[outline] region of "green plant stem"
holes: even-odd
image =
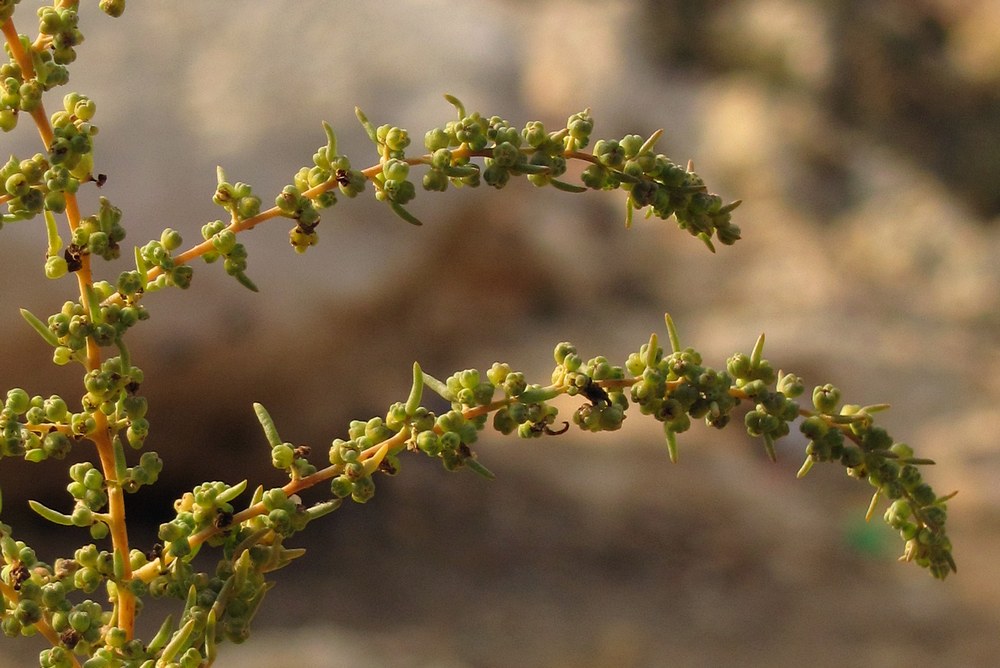
[[[119,484],[111,484],[108,488],[108,513],[110,517],[109,526],[114,551],[119,554],[124,565],[123,581],[117,589],[117,614],[116,625],[124,631],[128,639],[133,638],[136,612],[136,599],[127,585],[132,577],[129,559],[130,552],[125,513],[124,492]],[[102,411],[94,411],[95,429],[85,436],[94,443],[105,479],[117,482],[117,478],[111,427]],[[31,58],[23,49],[12,19],[8,19],[0,26],[12,55],[19,65],[26,78],[32,78],[34,74]],[[82,304],[87,312],[91,311],[90,295],[92,291],[93,281],[89,254],[81,256],[81,265],[76,274]],[[31,114],[46,150],[51,146],[54,134],[43,105],[39,103]],[[81,216],[77,199],[74,193],[66,193],[66,206],[65,215],[71,232],[80,225]],[[85,368],[89,371],[101,368],[102,359],[100,347],[92,337],[88,337]],[[59,638],[53,633],[51,638],[45,635],[55,645],[59,644]]]

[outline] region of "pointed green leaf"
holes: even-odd
[[[253,406],[257,418],[263,429],[267,441],[270,447],[275,447],[279,445],[283,442],[278,433],[274,421],[266,409],[262,404],[255,402]]]
[[[423,223],[406,210],[403,206],[396,202],[389,202],[390,206],[396,215],[397,215],[405,221],[416,226],[422,226]]]
[[[410,393],[404,408],[407,417],[412,417],[420,405],[424,383],[424,375],[418,363],[414,361],[413,368],[413,382]]]
[[[458,119],[461,120],[466,117],[466,111],[463,103],[454,96],[449,94],[445,94],[444,96],[446,100],[454,106],[456,110],[458,115]]]
[[[587,192],[588,188],[568,183],[555,179],[550,179],[550,184],[557,189],[565,192],[574,193],[580,193]]]
[[[54,347],[59,345],[58,337],[43,323],[27,309],[21,308],[20,312],[22,316],[35,331],[48,343]]]
[[[44,518],[56,524],[66,526],[72,526],[73,524],[71,516],[61,513],[50,508],[35,500],[29,500],[28,502],[31,509]]]
[[[379,142],[377,136],[377,131],[373,124],[368,119],[359,107],[355,107],[355,114],[361,124],[365,130],[370,140],[377,146],[379,146]]]

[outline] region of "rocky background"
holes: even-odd
[[[214,266],[198,266],[189,293],[151,296],[152,319],[132,336],[132,356],[145,369],[154,431],[148,442],[168,463],[160,485],[132,499],[135,544],[150,545],[177,492],[207,479],[277,483],[250,402],[266,403],[285,438],[321,448],[356,418],[368,418],[407,394],[412,360],[437,376],[503,359],[545,381],[556,341],[571,339],[582,353],[622,360],[672,313],[683,339],[717,365],[767,331],[766,357],[813,383],[835,382],[850,403],[893,403],[883,422],[892,434],[940,464],[926,474],[939,493],[961,490],[949,507],[959,573],[943,583],[893,559],[902,546],[881,522],[863,523],[870,490],[831,466],[796,481],[803,442],[789,437],[775,466],[740,429],[694,428],[681,439],[680,464],[670,466],[657,424],[631,417],[619,434],[584,437],[574,433],[534,443],[484,436],[477,451],[499,479],[491,483],[411,457],[367,506],[347,506],[294,541],[310,554],[278,575],[248,646],[226,646],[217,666],[415,666],[904,665],[990,666],[1000,648],[999,493],[1000,367],[1000,9],[991,0],[831,0],[657,1],[343,2],[295,1],[260,3],[134,3],[117,22],[85,9],[85,36],[71,86],[98,101],[98,168],[110,177],[102,192],[124,210],[130,243],[141,244],[169,225],[196,241],[201,224],[222,214],[211,202],[217,164],[269,199],[325,140],[319,121],[328,119],[357,165],[376,160],[352,110],[411,129],[416,137],[454,113],[440,95],[451,92],[481,112],[559,126],[570,113],[591,106],[599,137],[667,130],[659,147],[680,162],[691,157],[712,188],[745,204],[736,212],[745,239],[713,256],[670,223],[640,221],[626,233],[619,194],[575,196],[519,185],[510,192],[465,191],[420,195],[413,208],[427,225],[411,228],[375,202],[343,201],[323,219],[320,245],[301,258],[291,253],[282,221],[247,234],[249,273],[262,290],[250,295]],[[15,306],[49,314],[70,296],[68,282],[40,282],[43,235],[34,224],[3,228],[0,386],[76,396],[76,373],[50,366],[48,352],[17,316]],[[48,560],[61,553],[63,536],[26,516],[25,497],[64,500],[61,464],[3,461],[4,518]],[[33,154],[38,141],[27,125],[3,140],[3,153]],[[38,646],[3,640],[4,665],[30,665]]]

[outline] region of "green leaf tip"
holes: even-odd
[[[412,417],[416,412],[420,405],[424,384],[424,375],[418,362],[414,362],[413,367],[413,381],[410,393],[405,406],[405,413],[407,417]]]
[[[676,464],[678,460],[678,449],[676,437],[676,433],[670,427],[665,424],[664,430],[667,444],[669,458],[672,464]]]
[[[255,293],[259,292],[259,288],[256,285],[245,273],[241,271],[235,274],[234,276],[239,283],[248,289]]]
[[[638,152],[637,155],[641,156],[652,151],[658,141],[664,133],[662,128],[657,130],[643,143]]]
[[[454,106],[457,112],[459,120],[466,118],[466,110],[464,104],[456,97],[450,94],[445,94],[444,97],[448,102]]]
[[[20,313],[25,320],[45,341],[54,347],[59,346],[59,340],[55,333],[48,328],[42,321],[26,309],[21,308]]]
[[[672,352],[680,352],[681,348],[678,334],[674,322],[668,312],[665,315],[665,322],[668,332],[668,336],[671,346]]]
[[[403,207],[403,206],[396,202],[390,202],[390,205],[394,213],[405,221],[416,226],[421,226],[424,224]]]
[[[759,367],[761,363],[764,344],[765,342],[765,334],[761,333],[758,338],[752,351],[750,359],[751,367],[755,369]]]
[[[558,190],[574,194],[587,192],[589,188],[568,183],[555,179],[550,179],[549,183]]]
[[[374,126],[368,119],[361,109],[356,106],[355,109],[355,115],[365,130],[370,140],[377,146],[379,145],[376,128]]]
[[[325,119],[322,123],[328,141],[327,145],[331,155],[335,155],[337,151],[337,139],[332,127]]]
[[[272,448],[278,446],[283,442],[278,433],[274,421],[266,409],[262,404],[255,402],[253,405],[254,411],[261,425],[268,443]]]
[[[473,458],[471,457],[464,460],[464,464],[468,466],[472,471],[489,480],[494,480],[496,476],[487,468]]]
[[[39,515],[45,519],[62,526],[73,526],[72,517],[54,510],[35,500],[28,500],[29,507]]]

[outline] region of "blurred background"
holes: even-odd
[[[780,444],[776,465],[737,427],[718,432],[698,424],[680,439],[680,463],[670,466],[658,424],[632,416],[617,434],[524,441],[485,434],[475,449],[499,479],[447,473],[431,460],[406,456],[401,476],[378,479],[378,494],[367,506],[348,505],[290,542],[309,554],[275,576],[249,644],[224,647],[218,666],[563,667],[882,665],[990,666],[1000,648],[1000,583],[994,570],[1000,539],[1000,344],[1000,5],[990,0],[568,1],[503,0],[489,3],[285,0],[266,3],[132,3],[118,21],[85,6],[80,26],[86,36],[69,87],[97,101],[97,169],[109,176],[101,193],[124,211],[129,244],[141,245],[168,225],[197,242],[201,225],[224,215],[211,201],[217,164],[269,201],[325,141],[320,121],[329,120],[356,167],[378,161],[352,111],[358,104],[374,122],[406,126],[419,144],[424,131],[453,118],[444,92],[487,114],[561,127],[568,115],[590,106],[599,138],[666,129],[658,148],[680,163],[692,158],[712,190],[745,203],[735,214],[745,239],[715,255],[670,223],[640,220],[626,232],[621,193],[572,195],[515,184],[502,194],[488,189],[423,193],[411,208],[427,224],[411,228],[374,200],[344,200],[323,216],[319,245],[300,258],[287,245],[287,222],[275,221],[246,234],[250,274],[262,291],[251,295],[213,265],[198,264],[188,293],[150,295],[151,320],[131,335],[132,359],[145,370],[153,432],[146,444],[167,462],[160,484],[131,498],[129,516],[134,544],[148,549],[177,494],[207,479],[279,485],[250,404],[268,405],[283,437],[321,451],[355,419],[368,419],[407,395],[413,360],[438,377],[503,360],[545,383],[555,342],[573,340],[584,357],[603,354],[620,363],[672,314],[683,338],[716,366],[767,331],[766,358],[812,384],[835,383],[850,404],[892,403],[882,422],[893,436],[939,464],[924,473],[939,494],[961,491],[948,505],[958,573],[942,583],[895,558],[903,546],[880,521],[863,522],[871,490],[830,465],[796,480],[804,443],[793,435]],[[41,281],[44,233],[36,223],[3,228],[0,387],[79,396],[77,371],[51,366],[49,351],[16,315],[17,306],[45,316],[76,293],[68,281]],[[64,464],[5,461],[0,466],[5,520],[49,562],[83,541],[32,519],[26,498],[66,505]],[[2,152],[25,157],[40,149],[27,122],[3,139]],[[40,646],[4,640],[4,665],[30,665]],[[27,1],[15,17],[22,32],[34,31]]]

